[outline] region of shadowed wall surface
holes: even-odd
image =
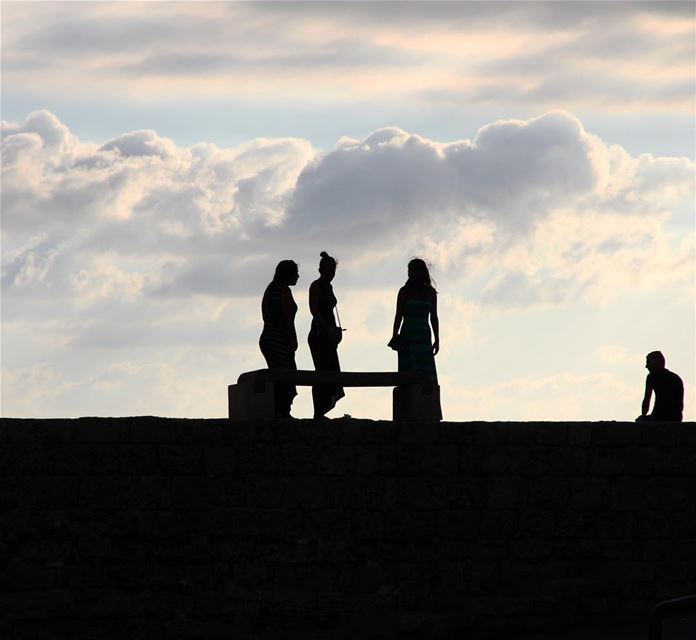
[[[548,629],[601,622],[644,622],[656,601],[696,592],[696,425],[612,423],[400,423],[357,420],[272,422],[232,424],[227,421],[141,418],[0,421],[0,487],[0,635],[9,638],[93,639],[102,638],[420,638],[490,637],[525,629]]]

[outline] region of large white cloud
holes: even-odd
[[[8,295],[16,288],[48,287],[65,295],[88,296],[90,284],[131,297],[147,296],[251,294],[268,275],[259,276],[260,260],[270,264],[282,253],[311,259],[324,247],[351,252],[356,264],[370,255],[429,249],[455,263],[464,256],[479,262],[495,254],[498,267],[520,258],[522,248],[532,246],[542,258],[507,267],[487,282],[482,299],[499,299],[506,290],[519,299],[523,274],[541,276],[543,268],[563,266],[562,286],[573,289],[573,268],[590,254],[611,269],[612,259],[647,260],[646,252],[662,241],[662,224],[671,209],[693,194],[693,163],[686,159],[631,155],[585,131],[579,120],[566,112],[552,112],[527,121],[502,121],[483,126],[472,140],[438,142],[395,128],[380,129],[361,140],[341,139],[334,150],[323,154],[301,139],[258,139],[228,150],[208,143],[183,148],[151,131],[130,132],[100,145],[80,143],[54,115],[44,111],[31,114],[23,124],[3,124],[3,222],[5,253],[3,279]],[[566,238],[562,229],[572,229],[576,237]]]

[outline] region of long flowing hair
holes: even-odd
[[[413,277],[409,277],[405,285],[408,288],[419,286],[423,286],[427,288],[431,288],[437,292],[435,288],[435,283],[430,274],[427,263],[422,258],[413,258],[408,264],[408,269],[413,275]]]

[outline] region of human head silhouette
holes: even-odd
[[[275,283],[290,286],[294,286],[297,282],[299,278],[299,269],[297,264],[291,260],[282,260],[276,267],[276,268],[273,280]]]
[[[406,285],[409,286],[418,286],[433,287],[433,282],[428,267],[425,261],[419,258],[413,258],[408,264],[408,279]]]
[[[321,257],[318,270],[322,278],[329,281],[333,280],[336,272],[337,262],[335,258],[331,256],[323,250],[320,254]]]
[[[663,354],[659,351],[654,351],[647,354],[646,359],[646,367],[651,373],[659,371],[665,368],[666,361]]]

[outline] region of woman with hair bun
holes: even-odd
[[[294,322],[297,307],[289,287],[295,285],[299,278],[298,264],[291,260],[283,260],[277,265],[273,279],[264,292],[262,303],[263,329],[259,342],[260,349],[267,363],[269,369],[296,369],[295,354],[298,344]],[[294,398],[297,394],[295,385],[288,383],[277,383],[275,393],[275,417],[291,418],[290,409]]]
[[[399,289],[393,328],[393,334],[389,346],[398,352],[398,371],[420,370],[425,372],[433,385],[437,386],[438,382],[434,356],[439,352],[439,321],[437,311],[437,292],[432,283],[427,264],[421,258],[414,258],[408,264],[408,281]],[[430,327],[432,325],[432,341]]]
[[[337,261],[327,253],[322,250],[319,266],[320,277],[311,284],[309,291],[309,303],[312,320],[308,341],[316,371],[340,371],[340,365],[337,351],[338,345],[342,339],[342,330],[337,324],[334,312],[337,302],[331,283],[336,273]],[[342,386],[325,384],[313,386],[312,391],[315,418],[327,419],[325,414],[330,411],[345,394]]]

